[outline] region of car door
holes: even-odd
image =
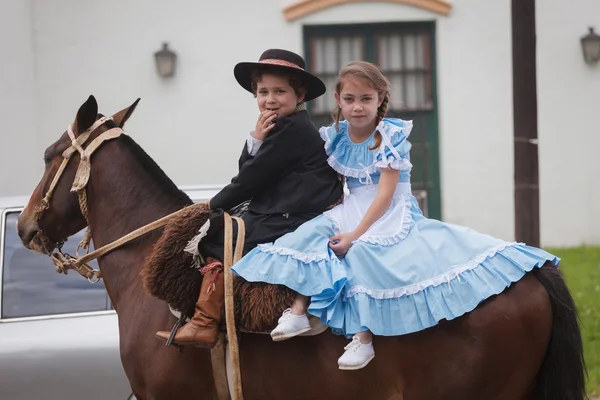
[[[120,361],[117,317],[111,306],[102,281],[94,285],[72,270],[67,276],[56,273],[51,260],[47,257],[24,248],[16,232],[15,225],[21,209],[2,210],[0,237],[0,270],[2,278],[0,293],[0,377],[1,399],[32,399],[60,400],[71,399],[127,399],[131,391]],[[82,237],[81,231],[65,245],[64,251],[73,254],[76,245]]]

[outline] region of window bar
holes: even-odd
[[[417,97],[416,99],[418,108],[424,108],[425,98],[425,72],[423,67],[423,73],[416,72],[417,69],[421,69],[423,64],[421,59],[419,57],[419,48],[422,44],[421,36],[420,32],[415,32],[414,39],[414,49],[415,71],[415,78],[419,80],[417,80]]]
[[[403,102],[404,108],[410,108],[408,102],[408,95],[407,82],[408,82],[405,69],[406,69],[405,50],[406,52],[405,45],[405,35],[399,35],[400,51],[400,57],[401,67],[400,65],[401,73],[400,73],[402,84],[402,90]]]
[[[422,157],[422,161],[423,181],[425,189],[427,192],[433,187],[429,178],[429,164],[428,160],[429,156],[430,146],[426,136],[427,128],[427,120],[424,113],[421,113],[419,120],[421,134],[421,138],[423,145]]]
[[[429,32],[425,32],[423,36],[424,46],[424,60],[427,71],[426,77],[427,77],[426,83],[427,95],[427,108],[432,110],[433,106],[433,91],[432,62],[431,58],[432,54],[431,44],[431,40]]]

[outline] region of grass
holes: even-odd
[[[556,249],[547,249],[553,254],[557,255],[562,259],[561,268],[565,276],[568,286],[577,306],[582,328],[582,332],[584,347],[584,352],[588,373],[587,392],[594,398],[600,394],[600,247],[578,247],[580,248]]]

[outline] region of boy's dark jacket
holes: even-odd
[[[298,226],[320,214],[342,197],[343,193],[342,183],[333,169],[328,165],[323,141],[310,120],[306,111],[298,111],[288,117],[278,118],[276,125],[265,140],[254,157],[250,156],[245,143],[239,162],[239,173],[230,183],[211,199],[210,205],[213,210],[219,209],[228,210],[246,201],[251,200],[248,211],[243,217],[246,224],[246,240],[245,253],[258,244],[270,242],[287,233],[295,230]],[[222,259],[222,229],[212,225],[209,234],[204,240],[207,248],[203,254]],[[217,248],[211,250],[212,245],[205,242],[212,242]]]

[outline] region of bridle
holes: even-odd
[[[147,233],[165,225],[171,219],[186,209],[184,208],[140,228],[119,239],[89,253],[89,248],[92,237],[89,222],[86,187],[90,177],[91,169],[91,155],[105,142],[119,137],[125,132],[119,127],[112,128],[98,135],[84,150],[83,146],[94,132],[105,123],[113,117],[102,117],[83,133],[76,137],[73,132],[72,125],[67,128],[67,132],[71,140],[71,146],[62,152],[63,160],[56,172],[48,190],[40,203],[34,210],[34,218],[38,225],[44,213],[49,207],[55,189],[74,152],[80,153],[80,162],[70,191],[77,193],[80,209],[87,223],[87,229],[82,240],[77,247],[75,256],[61,252],[66,239],[56,243],[56,249],[53,253],[47,252],[55,266],[57,272],[67,274],[69,270],[74,270],[86,278],[92,283],[98,283],[102,277],[100,270],[91,267],[87,263],[102,256],[127,243]],[[78,253],[80,248],[85,249],[85,254],[80,257]],[[39,230],[37,235],[44,237],[43,231]],[[202,206],[202,203],[190,206]]]
[[[91,234],[88,216],[87,197],[85,189],[89,180],[91,169],[91,156],[105,141],[117,138],[125,132],[119,127],[114,127],[97,136],[84,150],[83,146],[95,131],[108,121],[112,120],[112,117],[100,117],[93,125],[76,137],[74,133],[72,124],[67,127],[67,132],[71,140],[71,146],[62,152],[63,160],[55,174],[47,191],[40,204],[35,208],[34,219],[38,225],[45,211],[49,209],[54,191],[73,155],[78,152],[80,156],[80,162],[70,191],[77,193],[80,209],[87,223],[87,229],[82,240],[77,247],[76,252],[77,257],[80,248],[86,249],[84,254],[88,255],[91,238]],[[74,269],[93,283],[97,283],[100,279],[100,272],[85,264],[76,265],[71,261],[75,258],[61,252],[65,239],[56,244],[57,251],[50,255],[59,273],[67,273],[69,269]],[[38,235],[43,236],[42,230],[38,230]]]

